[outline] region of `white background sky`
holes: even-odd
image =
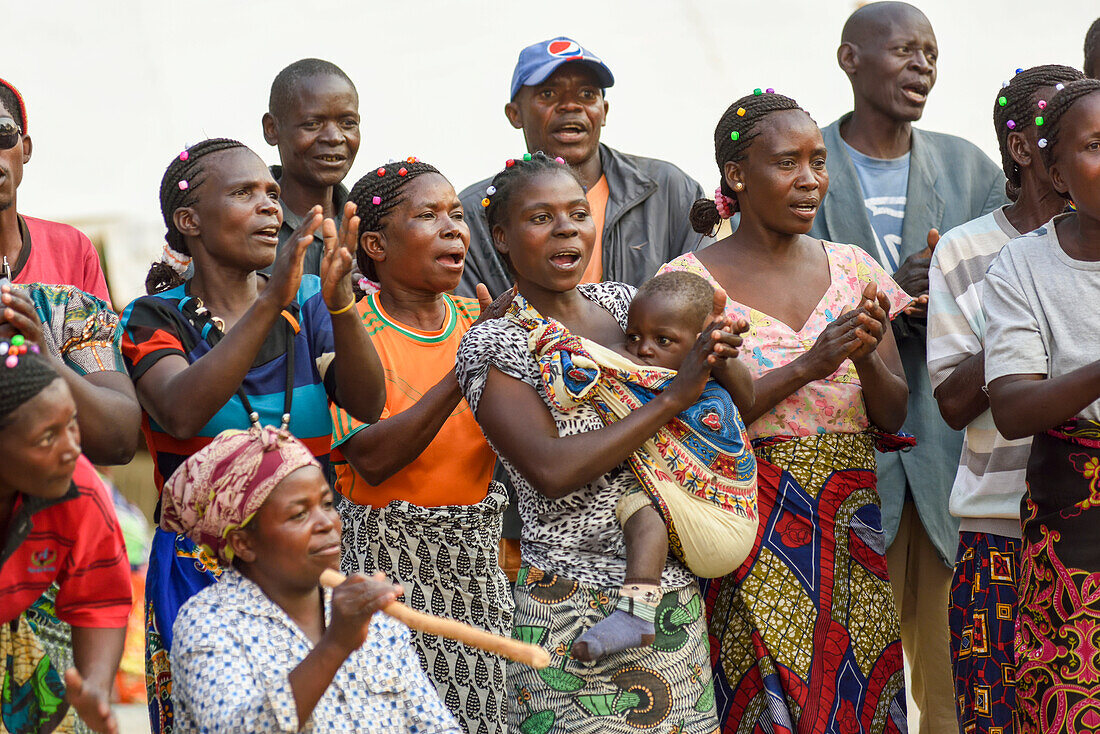
[[[21,213],[105,227],[114,299],[119,307],[138,294],[148,262],[160,253],[162,233],[157,192],[164,167],[184,145],[212,135],[239,138],[273,163],[277,156],[263,141],[259,124],[273,76],[290,61],[312,55],[340,64],[359,87],[363,140],[349,183],[381,161],[415,155],[438,166],[458,189],[497,170],[506,158],[523,151],[522,135],[509,126],[502,112],[518,50],[529,43],[564,33],[603,57],[616,76],[603,141],[622,150],[673,161],[711,190],[718,181],[711,140],[717,119],[731,101],[757,87],[771,87],[798,100],[823,126],[851,108],[850,87],[834,61],[841,28],[855,0],[665,0],[529,2],[525,0],[369,0],[344,4],[241,0],[79,2],[72,0],[14,3],[6,4],[0,73],[24,92],[35,150],[18,195]],[[916,3],[930,18],[940,45],[939,77],[920,127],[964,136],[997,159],[990,109],[998,87],[1016,68],[1051,62],[1081,66],[1083,35],[1100,10],[1097,0],[922,0]]]

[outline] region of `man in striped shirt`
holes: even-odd
[[[1080,72],[1064,66],[1040,66],[1020,72],[996,95],[994,119],[1012,203],[950,230],[935,248],[929,272],[929,293],[927,350],[930,381],[943,418],[953,429],[966,429],[962,454],[950,498],[950,512],[961,519],[960,537],[952,586],[949,619],[957,708],[961,730],[978,734],[1013,732],[1015,654],[1013,649],[1020,540],[1020,502],[1025,489],[1025,475],[1031,439],[1007,440],[996,431],[985,392],[984,353],[985,319],[980,300],[986,271],[1006,242],[1040,226],[1064,209],[1065,201],[1052,187],[1039,155],[1044,130],[1035,124],[1040,101],[1052,98],[1056,85],[1081,77]]]

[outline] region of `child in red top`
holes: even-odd
[[[55,611],[58,618],[74,626],[93,627],[121,627],[126,625],[131,603],[128,561],[121,530],[113,508],[112,498],[89,461],[79,455],[68,492],[55,499],[17,493],[7,521],[7,540],[0,554],[0,623],[8,623],[24,612],[56,581],[59,587]]]
[[[67,723],[65,719],[78,715],[96,732],[118,731],[109,706],[109,693],[119,663],[131,601],[127,559],[121,532],[110,498],[89,462],[81,456],[75,404],[67,385],[37,352],[28,350],[22,336],[0,343],[0,498],[0,615],[0,658],[3,662],[4,726],[37,721],[37,731],[48,732]],[[39,634],[47,627],[57,628],[56,618],[71,624],[72,652],[78,665],[60,676],[57,646]],[[59,585],[56,603],[43,605],[43,592],[55,582]]]

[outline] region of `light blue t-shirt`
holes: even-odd
[[[857,173],[869,219],[881,260],[890,273],[897,272],[902,260],[900,254],[902,229],[907,197],[907,189],[910,161],[910,153],[895,159],[876,159],[863,154],[844,142],[845,146]]]

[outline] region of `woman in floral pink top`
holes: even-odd
[[[747,95],[730,106],[715,130],[715,148],[722,179],[715,200],[698,200],[690,213],[696,231],[708,232],[736,210],[742,214],[736,233],[695,254],[684,255],[661,269],[694,272],[728,293],[727,316],[749,322],[740,354],[756,378],[756,403],[744,416],[757,455],[760,528],[750,559],[737,572],[711,585],[707,597],[711,635],[721,644],[714,671],[719,719],[725,732],[753,729],[808,732],[860,731],[872,734],[906,731],[900,628],[887,575],[873,448],[885,445],[906,419],[907,386],[888,320],[911,301],[876,262],[856,246],[819,241],[807,236],[827,187],[826,151],[818,126],[793,100],[773,93]]]

